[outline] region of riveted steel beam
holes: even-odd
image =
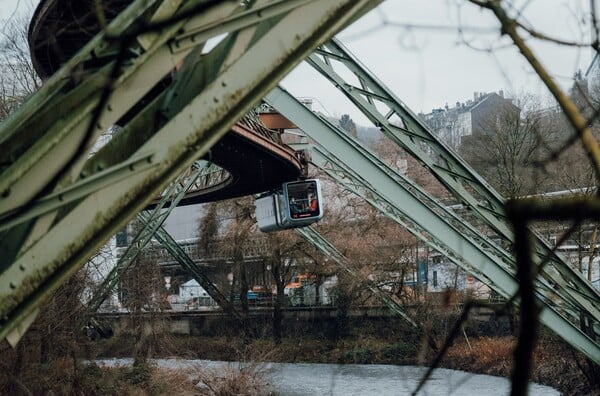
[[[179,20],[173,25],[162,25],[157,38],[151,40],[157,65],[173,65],[173,59],[180,56],[184,63],[178,75],[189,79],[187,84],[178,84],[183,102],[168,94],[160,95],[123,126],[121,138],[115,137],[87,162],[98,165],[86,168],[83,164],[87,157],[86,148],[99,126],[104,128],[119,117],[111,116],[111,111],[122,113],[122,107],[107,106],[111,100],[124,101],[124,107],[131,108],[144,92],[139,86],[149,82],[138,81],[128,89],[123,89],[126,77],[140,74],[126,72],[132,64],[152,75],[151,51],[139,51],[135,40],[137,21],[144,27],[144,12],[152,2],[137,0],[109,28],[110,35],[103,33],[62,68],[58,75],[68,79],[86,57],[111,45],[118,50],[115,59],[97,71],[112,78],[102,80],[108,84],[100,97],[81,97],[83,113],[79,112],[72,87],[84,86],[95,77],[83,73],[74,85],[54,77],[44,89],[20,112],[15,117],[26,121],[49,103],[56,105],[62,95],[72,94],[71,104],[73,116],[62,129],[63,119],[52,119],[52,113],[45,111],[45,124],[52,132],[30,151],[14,143],[19,133],[8,129],[18,128],[20,122],[12,120],[0,127],[0,142],[5,143],[15,158],[13,164],[2,173],[4,215],[27,210],[40,191],[71,183],[79,177],[82,169],[100,170],[136,155],[150,155],[150,161],[156,165],[92,193],[65,210],[45,216],[7,238],[10,254],[0,276],[0,338],[4,338],[34,312],[44,300],[130,219],[163,191],[167,184],[205,153],[286,74],[311,52],[356,17],[377,5],[377,1],[333,0],[307,1],[281,14],[251,26],[241,25],[229,32],[218,45],[207,53],[202,52],[203,42],[184,55],[174,54],[166,43],[174,38],[188,19]],[[207,2],[187,1],[185,11],[198,4],[197,13],[206,12],[207,25],[216,21],[209,11],[232,5],[236,7],[230,13],[260,5],[267,2]],[[21,187],[22,196],[14,206],[7,198],[25,177],[34,192],[28,193]],[[158,73],[155,82],[165,75]],[[127,96],[135,91],[135,99]],[[44,163],[48,169],[40,169]]]
[[[172,182],[162,195],[160,200],[156,206],[152,209],[148,215],[142,217],[142,211],[138,216],[139,222],[141,226],[119,259],[115,267],[111,270],[102,283],[96,289],[93,296],[87,305],[90,311],[96,311],[113,290],[122,274],[127,270],[132,262],[137,258],[142,250],[147,246],[156,230],[161,226],[172,211],[182,199],[187,191],[193,186],[209,164],[205,161],[198,161],[190,167],[190,171],[180,175]]]
[[[312,161],[336,180],[372,204],[390,218],[398,222],[417,237],[481,280],[504,297],[511,297],[517,293],[519,285],[515,277],[515,272],[506,254],[498,254],[503,249],[494,246],[493,241],[486,242],[490,249],[486,250],[481,246],[481,239],[472,239],[448,221],[448,217],[440,216],[440,205],[433,205],[433,198],[423,199],[418,187],[379,160],[356,140],[344,131],[316,115],[281,88],[277,88],[263,99],[301,129],[319,145],[313,151]],[[553,298],[554,294],[544,283],[538,280],[537,300],[541,307],[540,320],[576,348],[596,362],[600,362],[600,345],[579,329],[576,319],[568,316],[585,310],[573,300],[565,300],[560,313]]]
[[[497,236],[512,244],[514,239],[504,211],[504,199],[462,159],[442,142],[395,94],[380,81],[355,57],[338,41],[334,39],[318,49],[307,61],[312,66],[329,80],[389,138],[400,146],[420,162],[458,199],[466,205],[474,216],[496,233]],[[557,285],[562,299],[573,302],[591,314],[596,321],[600,321],[600,291],[595,288],[580,273],[576,271],[539,236],[536,234],[536,261],[538,265],[545,261],[539,276],[544,279],[546,285]],[[348,73],[355,76],[358,86],[342,76]]]
[[[229,313],[237,319],[241,319],[241,316],[228,299],[204,273],[198,265],[188,256],[184,250],[168,233],[163,227],[159,227],[155,232],[154,236],[180,264],[183,268],[189,272],[192,276],[217,303],[224,311]]]
[[[190,171],[181,175],[171,183],[169,187],[163,194],[158,204],[149,213],[139,212],[138,218],[142,226],[119,259],[117,263],[94,294],[88,305],[89,311],[96,311],[113,290],[120,278],[148,244],[153,236],[160,241],[171,254],[199,283],[207,292],[225,311],[233,314],[236,318],[240,318],[239,314],[227,299],[204,274],[196,264],[174,240],[162,226],[167,217],[183,198],[186,192],[193,188],[200,188],[197,182],[204,183],[218,182],[219,178],[212,180],[210,175],[221,174],[221,170],[205,161],[198,161],[191,167]]]

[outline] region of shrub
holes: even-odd
[[[197,390],[201,395],[214,396],[244,395],[249,396],[261,396],[273,394],[268,383],[264,379],[257,364],[241,366],[237,369],[230,367],[224,367],[217,369],[203,369],[196,372],[195,379]]]

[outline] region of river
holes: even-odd
[[[360,395],[395,396],[411,394],[425,373],[426,368],[412,366],[347,364],[342,365],[303,363],[262,363],[250,365],[252,369],[257,370],[271,385],[276,394],[283,396],[318,395],[337,395],[341,396]],[[502,396],[510,394],[510,381],[505,378],[446,369],[436,369],[418,395],[437,396],[447,395],[462,396]],[[155,362],[158,366],[167,368],[193,371],[200,370],[213,372],[218,375],[218,371],[228,368],[237,369],[250,366],[243,363],[200,360],[156,359]],[[561,393],[550,387],[531,383],[529,389],[529,396],[557,396]],[[131,365],[132,359],[108,359],[95,361],[101,366]]]

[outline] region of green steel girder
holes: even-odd
[[[506,253],[490,241],[478,234],[478,239],[467,239],[466,235],[475,236],[476,232],[465,233],[468,224],[462,224],[462,228],[457,227],[440,215],[446,209],[408,179],[391,168],[339,128],[309,110],[281,88],[275,88],[264,100],[301,128],[309,137],[314,138],[318,145],[311,151],[313,163],[351,191],[355,192],[385,214],[411,231],[415,236],[462,266],[468,266],[470,262],[486,263],[494,262],[499,271],[497,277],[504,281],[499,292],[507,298],[517,289],[509,278],[513,275],[509,265],[496,257],[501,251],[504,259],[510,259]],[[483,240],[488,247],[488,253],[482,247]],[[456,217],[446,210],[447,218]],[[411,209],[406,209],[406,205],[411,205]],[[435,210],[430,207],[433,203]]]
[[[184,19],[153,32],[140,31],[139,43],[135,39],[135,26],[147,26],[148,10],[160,2],[136,0],[101,33],[68,62],[12,117],[0,126],[0,148],[11,164],[3,169],[0,179],[0,222],[25,214],[39,198],[97,172],[137,156],[148,155],[148,162],[155,165],[95,191],[68,206],[6,231],[2,239],[3,259],[0,276],[0,338],[8,337],[14,343],[44,300],[130,219],[143,209],[178,175],[204,154],[287,73],[311,52],[347,24],[379,3],[366,0],[315,0],[294,1],[294,6],[269,19],[256,12],[254,20],[228,21],[229,34],[216,47],[205,54],[201,52],[204,42],[197,41],[197,46],[174,52],[170,45],[185,29],[190,19]],[[95,155],[87,160],[88,151],[96,136],[119,119],[150,89],[182,62],[182,72],[195,78],[180,88],[185,102],[173,101],[176,111],[170,106],[168,93],[151,103],[123,127],[122,131]],[[267,5],[285,5],[286,1],[228,2],[206,2],[202,0],[185,1],[186,10],[202,5],[194,19],[194,29],[205,32],[205,38],[215,34],[214,27],[225,18]],[[90,57],[104,54],[110,61],[100,69],[73,75]],[[25,148],[17,141],[24,136],[34,144]],[[180,11],[161,8],[161,18]],[[67,106],[68,111],[60,112],[61,105]]]
[[[505,223],[499,220],[505,216],[503,210],[503,199],[477,174],[469,166],[438,139],[426,126],[401,100],[373,75],[337,40],[331,40],[316,51],[307,61],[314,68],[334,84],[389,138],[407,151],[428,168],[449,190],[462,199],[467,199],[465,204],[478,211],[482,201],[489,206],[484,213],[494,212],[494,218],[489,220],[491,226],[502,234],[509,234],[510,230]],[[336,69],[341,67],[353,74],[361,86],[353,85],[337,73]],[[474,189],[482,198],[477,199],[467,192],[463,183]]]
[[[241,315],[239,313],[234,307],[231,301],[226,298],[214,284],[204,273],[200,268],[185,252],[182,248],[168,233],[163,227],[159,227],[155,232],[154,236],[169,252],[182,266],[186,270],[191,274],[224,311],[230,313],[237,319],[241,319]]]
[[[107,276],[88,304],[89,311],[96,311],[114,288],[121,276],[148,244],[153,236],[160,240],[173,257],[178,260],[183,267],[189,271],[192,275],[214,300],[226,311],[239,318],[239,315],[231,304],[226,298],[202,272],[194,262],[168,234],[162,225],[168,216],[190,189],[201,189],[220,182],[222,178],[221,169],[204,161],[197,161],[189,171],[179,176],[164,193],[160,201],[149,214],[141,212],[137,216],[143,226],[128,246],[116,265]]]
[[[436,235],[432,235],[412,219],[404,209],[382,196],[367,182],[362,179],[361,175],[346,166],[338,159],[320,147],[314,146],[312,152],[313,163],[349,191],[353,192],[391,219],[395,221],[408,230],[418,239],[476,277],[495,291],[506,298],[511,297],[503,290],[498,288],[488,276],[477,267],[470,264],[466,257],[449,248],[445,242]],[[514,263],[514,259],[505,257],[501,259],[499,258],[508,254],[478,232],[466,222],[461,224],[459,219],[450,211],[446,217],[437,212],[438,216],[459,234],[476,246],[480,247],[482,251],[491,257],[499,257],[490,265],[497,265],[504,271],[514,277],[514,270],[506,264]],[[551,286],[539,280],[536,284],[539,299],[552,306],[556,306],[560,312],[569,314],[576,319],[581,309],[573,299],[557,300],[558,295]],[[417,200],[425,204],[435,213],[435,208],[439,208],[440,204],[429,205],[428,200],[421,199],[417,193],[418,188],[407,179],[403,181],[396,176],[396,182]],[[377,164],[377,160],[372,163]],[[380,165],[380,170],[384,169]]]
[[[22,215],[18,216],[11,220],[0,224],[0,232],[9,229],[47,213],[61,208],[66,205],[81,199],[98,190],[123,179],[135,172],[143,171],[155,165],[150,160],[151,155],[143,155],[139,157],[133,157],[123,162],[109,168],[101,171],[88,178],[86,178],[40,199],[32,205],[28,211]]]
[[[205,161],[197,161],[192,166],[189,172],[182,174],[172,182],[163,194],[157,205],[151,210],[149,215],[142,217],[141,213],[138,216],[141,226],[137,233],[127,247],[115,266],[106,277],[102,283],[97,289],[87,305],[89,310],[93,312],[97,310],[104,301],[114,289],[120,277],[148,244],[156,230],[161,226],[172,211],[195,183],[198,178],[204,173],[209,164]]]
[[[334,39],[318,49],[307,61],[312,66],[344,93],[386,136],[399,145],[428,168],[433,175],[458,199],[466,205],[474,215],[512,245],[514,239],[506,218],[503,205],[504,199],[462,159],[442,143],[414,113],[392,92],[371,73],[338,41]],[[536,251],[538,265],[546,256],[551,259],[543,267],[540,276],[546,279],[548,285],[558,285],[563,298],[575,300],[596,318],[600,320],[600,292],[596,289],[579,273],[570,267],[566,261],[550,248],[540,235],[536,235]],[[361,86],[353,85],[335,70],[340,68],[354,76]],[[477,196],[473,195],[470,191],[476,192]]]
[[[82,165],[95,138],[130,108],[158,81],[171,71],[175,65],[183,59],[187,52],[172,57],[165,43],[181,26],[181,22],[164,30],[161,40],[154,40],[153,46],[142,51],[138,44],[131,42],[127,59],[115,60],[99,69],[89,70],[82,74],[77,72],[87,60],[93,57],[106,57],[115,51],[115,46],[125,45],[110,38],[128,34],[132,27],[157,1],[136,1],[107,27],[108,33],[102,32],[98,35],[42,86],[34,96],[0,127],[0,151],[4,153],[10,165],[2,170],[0,189],[4,192],[0,198],[0,221],[8,222],[29,212],[39,196],[67,188],[78,179],[88,178],[108,167],[115,167],[135,156],[134,151],[139,145],[128,144],[119,146],[112,142],[112,150],[127,152],[116,161],[111,161],[101,154],[92,157],[94,166],[85,168],[80,172]],[[33,223],[20,225],[2,236],[1,247],[0,270],[10,265],[16,258],[25,243],[29,245],[36,241],[56,220],[57,212],[47,214],[37,222],[38,226],[33,227]],[[148,164],[153,166],[152,152],[140,154],[147,157]],[[110,97],[103,104],[102,96],[108,93]]]
[[[418,239],[456,264],[467,269],[486,284],[490,283],[485,274],[469,265],[468,257],[461,256],[436,235],[431,234],[410,216],[406,213],[411,211],[403,206],[408,206],[413,203],[408,200],[406,205],[401,206],[382,195],[370,182],[371,178],[364,178],[364,168],[359,171],[354,171],[355,166],[349,167],[336,157],[319,146],[315,146],[312,150],[312,163],[327,174],[340,185],[359,196],[389,218],[395,221],[410,232]],[[450,237],[460,234],[470,241],[473,246],[482,247],[481,251],[486,253],[481,244],[482,240],[491,248],[487,254],[493,258],[496,251],[502,251],[483,236],[477,236],[464,232],[442,217],[439,218],[455,231]],[[432,208],[406,188],[405,183],[398,183],[394,177],[396,183],[412,196],[412,199],[423,203],[431,209]],[[512,275],[511,269],[500,259],[494,263],[505,272]],[[495,290],[505,297],[510,297],[502,290]],[[432,210],[430,215],[437,215]]]
[[[282,89],[277,88],[263,99],[300,128],[322,148],[313,150],[313,162],[348,188],[369,201],[391,218],[398,221],[416,236],[421,239],[475,276],[505,297],[511,297],[517,293],[519,286],[512,269],[497,256],[481,247],[478,240],[474,240],[462,233],[462,229],[454,227],[428,205],[433,199],[423,200],[413,194],[418,189],[404,177],[388,167],[380,161],[357,141],[351,137],[340,128],[334,126],[315,114]],[[556,310],[550,291],[545,284],[541,284],[536,296],[541,306],[540,320],[568,342],[596,362],[600,362],[600,345],[581,331],[578,326]],[[595,316],[567,296],[569,304],[563,308],[563,312],[587,312],[591,318]],[[342,170],[344,177],[339,177]],[[424,232],[428,237],[424,239]]]
[[[0,200],[0,216],[18,208],[22,210],[39,192],[53,188],[51,184],[59,177],[58,185],[71,185],[79,175],[79,171],[87,158],[88,152],[97,137],[111,126],[159,81],[171,71],[189,52],[172,55],[164,43],[181,25],[177,24],[169,29],[155,45],[139,55],[139,45],[132,43],[127,59],[117,59],[97,70],[91,71],[78,82],[73,82],[73,73],[91,52],[101,57],[103,51],[113,51],[114,41],[106,39],[103,34],[93,40],[94,47],[86,46],[54,76],[12,117],[3,124],[0,134],[0,149],[15,161],[3,171],[0,181],[0,190],[9,192],[7,196]],[[133,4],[109,26],[110,35],[117,36],[125,34],[126,28],[118,30],[118,26],[133,24],[155,1],[138,1]],[[109,98],[104,104],[102,98],[110,81],[113,87]],[[73,163],[68,171],[62,168]],[[112,69],[118,67],[116,78]],[[25,146],[23,140],[30,140]]]

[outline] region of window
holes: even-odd
[[[320,186],[318,180],[305,180],[303,181],[285,183],[283,186],[285,203],[287,207],[286,216],[289,221],[293,222],[304,222],[303,219],[310,219],[317,220],[322,217],[322,206],[320,190]]]

